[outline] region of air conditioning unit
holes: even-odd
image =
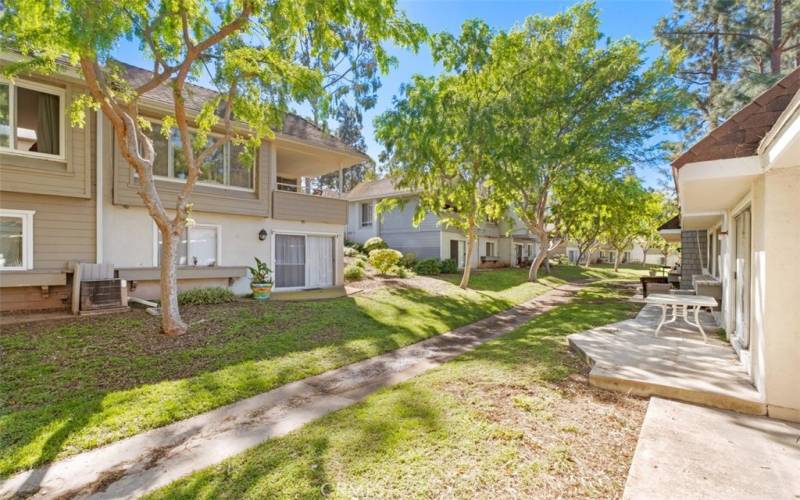
[[[123,280],[119,279],[104,279],[106,280],[85,281],[81,281],[80,286],[80,311],[90,311],[110,309],[115,309],[125,307],[123,300]]]

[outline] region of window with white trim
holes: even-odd
[[[33,216],[36,211],[0,209],[0,270],[28,270],[33,268]]]
[[[178,244],[177,261],[177,266],[190,266],[205,267],[221,265],[221,226],[196,224],[185,229]],[[161,248],[163,241],[161,232],[156,229],[157,239],[155,262],[160,265]]]
[[[4,80],[0,80],[0,150],[38,157],[64,159],[65,93],[63,89],[26,81],[18,80],[13,84]]]
[[[490,257],[496,256],[495,255],[495,243],[493,242],[489,242],[487,241],[485,245],[485,256]]]
[[[361,227],[371,227],[373,223],[373,206],[371,202],[360,203]]]
[[[253,190],[255,175],[255,161],[249,166],[242,161],[242,154],[245,147],[228,142],[209,156],[201,167],[201,173],[198,183],[224,186],[238,189]],[[153,141],[155,152],[155,159],[153,167],[154,175],[171,179],[184,180],[188,174],[188,168],[184,159],[182,142],[178,130],[173,128],[168,141],[161,132],[161,125],[155,122],[151,124],[152,129],[148,135]],[[208,141],[209,145],[218,139],[218,135],[210,134]],[[194,141],[194,134],[189,135]]]

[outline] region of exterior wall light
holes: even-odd
[[[258,237],[260,241],[265,241],[267,238],[268,234],[266,230],[262,228],[258,234]]]

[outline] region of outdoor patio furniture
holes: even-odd
[[[659,332],[664,325],[674,322],[680,317],[688,324],[697,328],[703,336],[705,342],[707,343],[707,336],[701,325],[699,318],[699,312],[702,307],[717,307],[717,300],[712,297],[699,295],[687,295],[665,294],[657,293],[646,296],[646,303],[660,306],[662,310],[662,314],[658,327],[656,328],[654,336],[657,337]],[[667,309],[671,307],[672,311],[670,320],[666,321]],[[694,322],[690,321],[689,315],[692,311],[694,314]]]
[[[647,297],[648,293],[648,287],[652,292],[652,284],[667,284],[668,282],[666,277],[662,276],[650,276],[646,277],[640,277],[640,282],[642,286],[643,297]]]

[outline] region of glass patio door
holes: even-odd
[[[306,279],[307,287],[314,288],[328,287],[333,286],[335,278],[334,273],[335,273],[334,258],[335,254],[334,250],[335,238],[326,236],[306,236],[306,250],[307,254],[306,265]]]
[[[298,288],[305,287],[306,281],[306,273],[305,269],[306,259],[306,238],[302,235],[295,235],[275,234],[275,288]]]
[[[749,348],[750,333],[749,329],[750,323],[750,287],[751,251],[751,213],[749,208],[735,217],[736,234],[735,261],[735,337],[739,345],[744,349]]]

